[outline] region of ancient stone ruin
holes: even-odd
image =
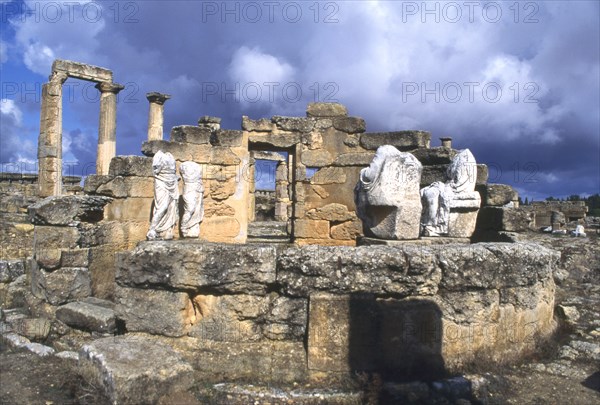
[[[258,384],[290,384],[309,381],[314,387],[327,387],[360,371],[378,372],[390,379],[455,372],[484,352],[492,363],[520,358],[554,330],[554,285],[552,271],[559,258],[557,252],[534,244],[517,242],[517,235],[533,227],[534,214],[517,206],[518,195],[510,186],[487,183],[487,166],[476,162],[469,150],[454,150],[449,138],[442,138],[442,146],[431,146],[431,134],[424,131],[366,132],[366,122],[335,103],[310,103],[304,117],[241,118],[241,130],[222,129],[218,117],[202,117],[197,124],[172,127],[169,140],[162,139],[164,93],[149,93],[148,139],[141,147],[143,156],[115,156],[115,96],[122,87],[112,82],[110,70],[66,61],[56,61],[44,90],[39,148],[40,170],[38,194],[31,190],[31,181],[18,187],[36,197],[22,202],[18,217],[4,216],[22,230],[23,250],[10,249],[3,259],[13,259],[1,282],[20,280],[18,287],[2,287],[9,306],[28,305],[33,316],[64,325],[63,334],[53,334],[54,350],[76,352],[81,372],[117,403],[152,403],[172,391],[184,391],[196,384],[248,381]],[[61,177],[60,86],[68,76],[96,81],[102,94],[97,173],[86,178],[83,192],[69,192]],[[266,192],[255,188],[256,161],[271,161],[275,168],[274,191]],[[272,203],[270,222],[255,208],[264,198]],[[72,331],[92,332],[87,338],[68,340]],[[12,183],[2,178],[1,190],[9,190]]]

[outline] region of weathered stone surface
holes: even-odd
[[[361,170],[359,180],[354,191],[358,217],[362,220],[365,235],[385,239],[417,239],[420,232],[421,198],[419,192],[419,188],[422,165],[412,154],[399,151],[391,145],[384,145],[378,149],[374,158],[369,167]]]
[[[499,231],[524,232],[530,229],[533,225],[535,217],[535,213],[521,208],[505,207],[489,207],[482,207],[478,215],[476,227],[478,231],[490,230]]]
[[[518,243],[497,243],[491,244],[424,246],[361,246],[356,248],[348,247],[305,246],[300,248],[289,248],[281,252],[278,258],[278,272],[277,279],[286,295],[306,297],[315,292],[324,291],[333,294],[366,293],[400,297],[415,295],[432,296],[438,291],[438,287],[450,291],[463,291],[469,288],[495,289],[522,286],[531,286],[537,282],[550,280],[558,257],[556,252],[534,244]]]
[[[315,102],[313,103],[309,103],[307,107],[306,113],[308,117],[340,117],[347,116],[348,113],[346,108],[344,105],[337,103]]]
[[[364,119],[355,117],[338,117],[333,119],[333,127],[338,130],[343,132],[350,133],[363,133],[366,129],[366,124]]]
[[[348,240],[354,240],[363,234],[362,222],[359,220],[351,220],[338,225],[331,226],[331,236],[333,239]]]
[[[332,203],[315,209],[312,209],[306,212],[306,218],[314,220],[325,220],[338,222],[351,220],[356,218],[356,214],[348,209],[345,205],[336,203]]]
[[[75,249],[63,250],[61,251],[60,266],[63,267],[89,267],[90,249],[88,248],[84,248],[82,249],[78,248],[73,248]]]
[[[32,271],[32,292],[37,296],[43,298],[52,305],[60,305],[72,301],[85,298],[91,295],[91,282],[89,272],[87,268],[61,268],[50,273],[42,269],[33,268]]]
[[[310,183],[314,185],[339,184],[345,183],[347,178],[346,174],[342,168],[338,167],[325,167],[318,170],[313,176],[310,180]]]
[[[209,144],[210,142],[211,131],[207,128],[203,128],[196,126],[186,125],[181,126],[176,126],[171,129],[170,136],[170,140],[173,142],[185,143],[200,144]]]
[[[110,164],[109,175],[112,176],[129,176],[148,177],[152,177],[152,158],[141,156],[130,156],[118,156],[112,159]]]
[[[362,153],[347,153],[338,155],[333,163],[334,166],[368,166],[373,159],[375,155],[374,153]]]
[[[107,396],[113,403],[126,404],[157,403],[161,397],[172,392],[182,392],[191,388],[194,382],[192,367],[178,354],[169,346],[148,337],[124,336],[99,339],[88,345],[83,346],[79,354],[79,371],[88,382],[102,389]]]
[[[309,167],[320,167],[327,166],[333,163],[334,157],[326,150],[307,150],[302,152],[301,161],[303,164]]]
[[[274,133],[269,132],[265,133],[251,133],[249,136],[249,142],[256,144],[264,144],[272,146],[279,148],[288,148],[294,146],[302,141],[302,135],[298,133],[289,132],[279,133]]]
[[[550,280],[552,276],[552,271],[559,259],[559,253],[536,244],[530,243],[482,243],[464,247],[454,246],[445,246],[439,250],[438,255],[443,272],[443,277],[440,287],[450,291],[463,291],[470,288],[498,289],[502,288],[533,285],[537,282]]]
[[[188,361],[192,364],[203,381],[223,382],[224,379],[291,383],[306,380],[306,352],[302,342],[273,341],[269,342],[247,342],[215,341],[195,339],[189,343],[190,348],[184,347]]]
[[[9,283],[15,280],[19,277],[25,274],[25,264],[23,260],[0,260],[0,283]]]
[[[225,200],[234,194],[236,190],[237,185],[234,179],[230,179],[224,182],[216,181],[210,181],[210,197],[215,200],[219,201],[221,200]]]
[[[245,245],[224,245],[191,241],[179,241],[178,243],[158,242],[142,242],[133,251],[117,254],[117,283],[123,286],[160,286],[172,289],[193,290],[205,288],[224,293],[243,293],[259,295],[265,294],[269,284],[275,283],[275,272],[276,248],[271,246]]]
[[[315,120],[311,118],[289,117],[277,116],[273,116],[271,120],[279,129],[284,131],[305,132],[310,132],[314,128]]]
[[[266,339],[277,340],[289,340],[302,341],[304,337],[307,315],[305,299],[293,299],[282,297],[273,294],[268,296],[234,295],[217,296],[211,295],[198,295],[193,297],[193,303],[197,314],[195,322],[190,331],[190,336],[195,336],[204,340],[238,342],[252,342]]]
[[[114,310],[86,302],[79,301],[66,304],[59,307],[56,312],[56,318],[68,325],[75,328],[88,331],[93,331],[103,333],[112,333],[116,330],[115,315]]]
[[[142,152],[145,156],[154,157],[160,150],[164,153],[171,153],[177,161],[181,162],[188,161],[194,161],[200,163],[209,163],[211,158],[211,145],[202,144],[195,144],[157,140],[147,141],[142,144]]]
[[[13,321],[7,322],[12,331],[19,334],[32,341],[43,341],[47,338],[51,328],[51,324],[50,320],[43,318],[33,318],[26,317],[17,319]]]
[[[377,337],[372,332],[376,330],[375,324],[377,320],[374,316],[373,299],[364,299],[360,297],[336,296],[321,294],[314,294],[310,298],[307,362],[308,369],[312,371],[333,372],[347,372],[353,370],[368,370],[373,369],[378,359],[372,355],[377,344]]]
[[[330,196],[329,191],[328,193],[326,189],[321,186],[317,185],[312,185],[311,188],[318,196],[324,199],[328,198]]]
[[[87,194],[96,194],[96,190],[102,185],[111,180],[113,177],[109,175],[90,175],[85,178],[84,183],[84,192]]]
[[[514,201],[518,201],[518,193],[511,186],[503,184],[488,184],[485,186],[481,186],[477,188],[481,191],[482,197],[482,201],[484,206],[502,206]]]
[[[294,223],[294,236],[298,238],[329,239],[329,221],[323,220],[307,220],[303,219],[301,220],[296,220]]]
[[[242,116],[242,124],[241,126],[243,130],[248,131],[252,131],[263,132],[272,131],[275,127],[275,126],[270,119],[263,118],[256,120],[251,119],[247,116]]]
[[[94,193],[116,198],[137,197],[142,197],[149,198],[153,197],[153,182],[151,178],[147,177],[117,176],[100,185],[96,189]]]
[[[34,257],[39,265],[46,269],[54,269],[59,267],[63,249],[73,249],[77,247],[79,235],[77,228],[71,227],[65,227],[43,226],[35,226],[34,237]]]
[[[208,201],[204,207],[205,217],[220,216],[229,216],[233,217],[235,214],[235,210],[229,205],[222,202]]]
[[[137,288],[128,288],[117,286],[115,293],[115,314],[117,318],[124,321],[126,329],[130,332],[143,332],[166,336],[179,337],[187,334],[191,326],[195,321],[195,315],[192,303],[188,294],[183,292],[174,292],[159,290],[149,290]]]
[[[241,231],[241,226],[239,220],[233,217],[218,217],[214,216],[205,218],[200,229],[200,238],[204,240],[208,240],[216,242],[227,242],[231,243],[233,239],[239,236]]]
[[[446,174],[446,172],[448,165],[443,164],[441,165],[427,165],[423,166],[423,170],[421,178],[421,187],[425,187],[437,181],[444,182],[448,181]],[[488,169],[487,165],[483,164],[477,164],[477,174],[476,185],[482,185],[486,184],[488,177]]]
[[[243,135],[243,131],[239,130],[220,130],[215,132],[211,135],[210,142],[213,146],[233,147],[237,147],[242,146]]]
[[[375,246],[351,248],[345,247],[306,246],[301,248],[288,248],[278,258],[278,280],[286,294],[293,296],[307,296],[314,292],[327,291],[333,294],[346,293],[375,293],[395,295],[423,294],[430,295],[436,292],[442,273],[435,256],[431,251],[412,247],[406,247],[401,249]]]
[[[10,308],[18,308],[27,306],[26,300],[31,294],[31,287],[27,275],[23,274],[8,284],[0,283],[0,307],[5,309]]]
[[[433,148],[420,148],[415,150],[411,152],[423,165],[436,165],[449,164],[459,151],[453,149],[441,147],[435,147]]]
[[[239,157],[233,153],[229,147],[215,146],[211,148],[210,159],[210,163],[214,165],[238,165],[241,161]]]
[[[385,145],[391,145],[402,151],[407,151],[419,148],[428,148],[430,145],[431,133],[424,131],[399,131],[395,132],[373,133],[363,133],[360,138],[360,144],[366,149],[371,150],[375,150],[379,147]]]
[[[48,197],[29,207],[28,211],[31,222],[37,225],[46,225],[75,226],[82,222],[97,222],[103,219],[104,206],[112,200],[111,198],[98,196],[54,196]]]

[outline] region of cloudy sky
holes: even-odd
[[[35,168],[41,86],[47,79],[54,58],[75,60],[112,69],[117,82],[127,86],[118,97],[117,154],[138,154],[147,132],[147,92],[158,91],[173,95],[165,106],[165,133],[174,125],[195,124],[201,115],[222,116],[224,128],[239,129],[242,115],[258,118],[274,115],[304,115],[308,101],[337,101],[346,105],[351,115],[366,118],[368,131],[420,129],[432,132],[432,146],[439,146],[439,137],[452,136],[454,148],[471,148],[477,160],[490,165],[490,181],[511,184],[529,199],[598,193],[600,188],[600,3],[596,1],[423,2],[399,1],[124,1],[62,1],[0,0],[0,31],[1,95],[0,162],[4,170],[29,170]],[[98,93],[91,83],[69,79],[64,90],[63,145],[65,164],[71,174],[88,175],[94,170],[98,120]]]

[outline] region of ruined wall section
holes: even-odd
[[[586,206],[584,201],[537,201],[531,203],[531,208],[529,208],[535,212],[535,227],[547,227],[552,225],[551,217],[553,212],[560,212],[564,214],[567,222],[576,221],[585,218],[589,208]]]
[[[248,217],[249,157],[247,136],[240,130],[222,130],[217,127],[210,128],[201,120],[198,126],[183,125],[172,128],[169,141],[155,140],[144,142],[142,149],[144,155],[151,157],[160,150],[171,153],[176,160],[178,169],[181,162],[194,161],[202,166],[203,174],[205,216],[200,228],[200,238],[211,242],[246,243]],[[180,192],[183,185],[180,181]]]
[[[38,174],[4,173],[0,173],[0,260],[23,259],[30,257],[33,251],[33,226],[30,222],[27,213],[27,207],[39,201],[37,186]],[[63,189],[66,195],[80,194],[82,190],[79,185],[81,178],[76,176],[64,176],[63,181]]]

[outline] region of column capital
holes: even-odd
[[[52,71],[51,75],[49,77],[49,82],[54,83],[59,83],[62,85],[68,78],[68,77],[67,73],[63,72]]]
[[[155,103],[161,105],[163,105],[167,100],[171,98],[171,96],[172,95],[155,92],[151,92],[146,94],[147,100],[151,103]]]
[[[117,83],[107,82],[101,82],[97,84],[96,84],[95,88],[99,90],[102,93],[112,93],[117,94],[126,87],[122,85]]]

